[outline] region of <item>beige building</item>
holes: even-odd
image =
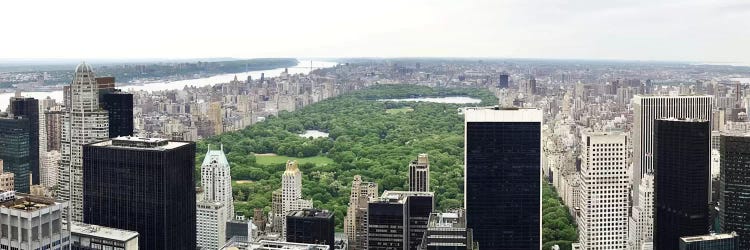
[[[378,187],[377,183],[371,182],[363,182],[361,176],[355,175],[352,182],[349,206],[347,210],[347,214],[344,219],[344,232],[348,240],[349,249],[356,250],[367,249],[367,212],[368,202],[372,199],[377,198],[378,192]]]
[[[297,161],[287,161],[286,169],[282,176],[281,199],[278,199],[278,194],[274,192],[273,202],[276,203],[280,202],[280,207],[278,203],[273,205],[277,210],[278,213],[281,209],[281,214],[276,213],[273,215],[275,224],[273,228],[278,229],[278,222],[280,225],[282,235],[286,235],[286,215],[292,211],[312,208],[313,203],[312,200],[306,200],[302,199],[302,174],[298,167]]]
[[[3,161],[4,160],[0,159],[0,191],[15,191],[14,186],[14,174],[9,172],[4,172],[3,169]]]

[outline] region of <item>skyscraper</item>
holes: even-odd
[[[627,245],[628,215],[628,195],[629,189],[627,136],[619,133],[588,133],[583,136],[581,146],[581,166],[580,171],[581,181],[580,199],[581,203],[579,216],[576,217],[579,228],[579,240],[583,249],[626,249]]]
[[[406,249],[415,249],[421,244],[423,236],[427,229],[427,223],[434,208],[434,202],[433,193],[429,192],[385,191],[380,198],[369,202],[368,207],[368,238],[367,242],[369,250]]]
[[[654,229],[653,224],[654,207],[653,203],[654,187],[654,178],[652,174],[645,174],[639,185],[638,192],[634,198],[638,200],[638,205],[634,205],[632,208],[632,215],[629,220],[629,238],[631,249],[641,249],[644,243],[652,244],[653,240],[653,233]]]
[[[329,245],[330,249],[334,249],[335,222],[333,213],[325,210],[309,209],[302,209],[304,210],[291,211],[287,216],[287,229],[285,237],[287,242],[308,243],[322,245]]]
[[[679,249],[679,237],[708,234],[710,226],[708,206],[709,202],[710,183],[710,165],[711,161],[710,152],[710,123],[706,120],[680,119],[669,118],[665,119],[657,119],[654,124],[654,176],[655,180],[654,195],[655,212],[654,219],[654,249]]]
[[[234,201],[232,195],[231,176],[229,163],[223,151],[223,146],[218,150],[211,150],[210,145],[208,151],[201,166],[201,182],[203,186],[204,194],[204,200],[212,202],[221,202],[226,207],[226,220],[230,220],[234,219]]]
[[[10,113],[16,117],[24,117],[29,119],[29,164],[31,173],[30,177],[33,185],[39,184],[40,150],[40,127],[39,104],[38,100],[33,98],[17,97],[13,97],[10,101]]]
[[[506,73],[504,73],[499,76],[498,88],[508,88],[509,86],[509,75]]]
[[[121,137],[86,145],[83,149],[84,217],[86,223],[140,232],[139,249],[196,249],[196,198],[194,186],[195,144],[191,142],[178,142],[159,139]]]
[[[429,192],[429,188],[430,172],[429,168],[430,168],[429,162],[427,154],[423,153],[424,154],[419,154],[417,159],[412,161],[409,165],[409,183],[410,187],[409,191],[420,192]]]
[[[732,134],[728,133],[721,136],[721,153],[720,181],[719,202],[720,206],[719,219],[721,232],[726,233],[734,231],[738,233],[739,241],[739,249],[750,249],[750,167],[750,135],[744,134]]]
[[[63,120],[64,112],[57,106],[50,109],[44,111],[45,123],[45,128],[47,139],[46,139],[48,151],[61,151],[61,143]]]
[[[307,209],[312,209],[312,200],[302,200],[302,174],[298,167],[298,162],[289,160],[286,165],[286,169],[282,176],[282,183],[280,205],[281,214],[274,214],[277,223],[281,223],[281,231],[282,235],[286,235],[286,216],[292,211]]]
[[[349,248],[353,250],[362,250],[367,248],[367,224],[368,202],[373,199],[377,198],[378,192],[378,187],[377,183],[371,182],[363,182],[360,175],[355,175],[352,182],[349,205],[347,209],[347,213],[344,219],[344,232],[348,239]]]
[[[641,194],[639,189],[641,181],[646,174],[653,174],[654,164],[654,120],[660,118],[668,117],[701,119],[710,121],[712,109],[712,97],[707,95],[674,95],[666,96],[636,95],[633,99],[633,114],[634,120],[632,132],[633,136],[633,163],[631,184],[633,185],[632,196],[634,197],[633,202],[633,213],[636,207],[644,207],[640,205],[642,200],[635,198]],[[647,218],[653,218],[653,214],[645,214],[650,208],[641,210],[639,215],[646,218],[631,218],[631,220],[640,224],[633,228],[639,228],[644,229],[653,228],[653,221]],[[630,239],[634,242],[647,242],[643,239]],[[646,232],[641,232],[642,234],[633,235],[652,235]],[[653,203],[653,200],[644,200],[645,202]],[[651,196],[645,196],[647,199]],[[635,216],[634,212],[631,216]]]
[[[106,111],[101,110],[99,105],[98,88],[91,66],[81,62],[76,68],[73,80],[70,86],[69,103],[63,118],[63,125],[61,143],[62,148],[60,166],[58,173],[58,187],[57,194],[61,199],[70,201],[70,216],[68,221],[83,222],[83,178],[84,171],[82,163],[83,153],[83,145],[107,139],[108,135],[108,120]]]
[[[504,109],[496,108],[470,108],[465,110],[465,156],[464,183],[465,187],[464,198],[468,226],[474,230],[474,237],[482,249],[539,249],[541,245],[541,139],[542,111],[538,109]]]
[[[418,249],[421,250],[440,250],[444,249],[461,250],[470,250],[474,249],[473,244],[473,236],[472,229],[466,227],[465,211],[459,210],[460,211],[445,213],[434,213],[430,214],[425,234],[424,234],[422,242]]]
[[[196,204],[196,245],[202,249],[220,249],[226,242],[227,221],[225,204],[221,202],[216,202],[204,200],[199,200]]]
[[[0,157],[4,162],[4,170],[14,174],[15,181],[14,185],[15,191],[28,193],[31,173],[31,153],[32,149],[30,141],[31,135],[31,127],[30,119],[23,117],[17,117],[9,116],[5,113],[0,113]]]
[[[107,92],[101,95],[101,107],[106,110],[107,110],[109,123],[109,134],[110,138],[113,138],[121,136],[132,136],[134,130],[133,107],[133,94],[121,92],[117,90]]]

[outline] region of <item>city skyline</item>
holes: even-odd
[[[257,2],[219,2],[208,5],[197,2],[181,2],[179,6],[164,2],[129,2],[101,4],[82,1],[74,3],[46,1],[40,9],[38,3],[17,2],[9,3],[8,9],[34,10],[36,15],[44,18],[29,19],[25,11],[12,11],[0,17],[0,23],[11,23],[15,20],[29,20],[23,25],[5,27],[9,34],[18,34],[24,39],[5,39],[0,42],[0,58],[67,58],[72,59],[101,58],[195,58],[222,57],[250,58],[269,57],[467,57],[490,58],[530,58],[680,61],[698,63],[725,63],[749,65],[750,52],[742,48],[750,40],[747,35],[750,25],[742,20],[750,11],[750,4],[739,0],[727,0],[712,2],[700,0],[684,1],[667,0],[653,1],[608,1],[604,3],[586,0],[572,2],[507,0],[503,1],[439,1],[379,2],[366,5],[341,1],[321,3],[301,1]],[[70,29],[80,24],[101,34],[116,37],[105,43],[92,43],[81,47]],[[56,37],[54,44],[49,41],[49,37]],[[67,15],[79,12],[87,15]]]

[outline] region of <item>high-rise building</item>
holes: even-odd
[[[48,110],[44,111],[45,129],[46,134],[47,150],[50,151],[61,151],[61,143],[63,120],[63,116],[64,112],[58,106]]]
[[[40,169],[40,176],[41,182],[40,184],[44,186],[49,188],[54,186],[58,184],[57,182],[58,176],[58,168],[61,159],[61,155],[59,151],[52,150],[45,153],[44,161]]]
[[[711,161],[710,146],[710,124],[707,120],[666,118],[656,120],[654,124],[654,203],[655,207],[654,224],[654,249],[678,249],[680,237],[708,234],[710,226],[709,218],[710,166]]]
[[[636,194],[641,179],[646,174],[653,173],[654,165],[654,120],[666,117],[702,119],[710,121],[712,109],[712,96],[694,95],[655,96],[645,95],[636,95],[633,99],[634,120],[633,129],[633,172],[632,183],[634,187],[634,194]]]
[[[308,243],[322,245],[329,245],[330,249],[334,249],[335,222],[333,213],[325,210],[309,209],[293,211],[287,214],[286,227],[287,228],[285,237],[287,242]]]
[[[83,145],[107,139],[108,135],[108,119],[106,111],[101,110],[99,105],[98,88],[92,67],[82,62],[76,68],[73,80],[69,89],[69,104],[63,118],[63,127],[61,135],[61,159],[58,174],[57,194],[61,199],[70,201],[70,214],[69,221],[80,222],[84,221],[83,216],[83,175],[85,171],[82,164],[83,152]]]
[[[15,190],[14,183],[14,174],[10,172],[5,172],[3,168],[4,164],[2,159],[0,159],[0,191],[13,191]]]
[[[134,131],[133,102],[133,94],[121,92],[118,90],[112,90],[101,95],[101,106],[105,111],[107,109],[109,125],[109,134],[110,138],[113,138],[121,136],[132,136]]]
[[[139,233],[134,231],[125,230],[81,223],[72,223],[70,227],[71,243],[71,250],[91,250],[96,249],[131,250],[138,250],[138,243]]]
[[[39,184],[40,151],[40,129],[39,104],[38,99],[21,97],[12,97],[10,101],[10,113],[16,117],[23,117],[29,120],[29,160],[31,185],[35,185]],[[18,190],[22,192],[28,192],[28,189],[24,190]]]
[[[196,249],[196,198],[194,185],[195,149],[194,142],[184,142],[168,141],[164,139],[122,137],[86,145],[83,149],[84,217],[86,223],[140,232],[139,249]]]
[[[429,160],[428,155],[423,153],[424,154],[419,154],[417,159],[412,161],[409,165],[409,179],[410,191],[419,192],[429,192],[430,168]]]
[[[680,237],[679,250],[739,250],[739,244],[738,240],[739,238],[737,232],[730,232],[732,233],[720,234],[712,234],[706,235],[694,236]]]
[[[14,191],[0,192],[0,226],[5,233],[0,234],[0,249],[32,250],[41,249],[69,249],[70,243],[70,227],[63,227],[63,211],[68,206],[68,202],[60,200],[18,193]]]
[[[4,116],[6,113],[0,113],[0,157],[4,162],[4,170],[14,174],[15,178],[14,189],[20,192],[29,192],[31,169],[31,145],[30,140],[31,136],[30,127],[30,120],[24,117]]]
[[[471,229],[466,227],[465,210],[458,210],[460,211],[445,213],[434,213],[430,214],[427,226],[427,230],[424,234],[422,242],[418,249],[421,250],[441,250],[445,249],[460,250],[470,250],[474,249],[473,234]]]
[[[234,211],[231,182],[230,165],[223,151],[223,146],[218,150],[211,150],[210,145],[208,151],[206,154],[201,166],[201,182],[203,186],[204,194],[204,200],[211,202],[219,202],[223,203],[226,211],[225,221],[234,219]]]
[[[464,201],[468,226],[474,230],[474,238],[484,249],[539,249],[541,245],[541,141],[542,111],[538,109],[504,109],[496,108],[469,108],[465,109],[465,138]]]
[[[719,203],[719,219],[720,229],[722,233],[732,232],[733,231],[738,233],[738,238],[739,249],[750,249],[750,167],[750,135],[744,134],[725,134],[721,136],[721,155]]]
[[[368,240],[367,240],[369,250],[404,249],[414,250],[421,244],[423,236],[427,229],[427,223],[430,215],[434,208],[434,194],[430,192],[385,191],[380,198],[369,202],[368,207]]]
[[[223,114],[222,109],[221,102],[211,102],[209,105],[208,114],[207,112],[208,120],[212,122],[213,128],[213,134],[216,135],[221,134],[223,131]]]
[[[312,209],[312,200],[306,200],[302,199],[302,174],[298,167],[297,161],[290,161],[292,160],[286,162],[286,169],[282,176],[282,185],[280,195],[280,200],[274,199],[274,201],[281,203],[275,205],[279,210],[274,215],[274,222],[281,225],[281,231],[282,235],[286,235],[286,216],[292,211],[307,209]]]
[[[507,89],[509,86],[509,75],[505,73],[504,73],[499,76],[498,88],[505,89]]]
[[[654,192],[654,176],[651,174],[645,174],[641,181],[638,191],[634,198],[638,200],[637,205],[632,206],[632,215],[629,220],[629,241],[630,249],[642,249],[643,244],[647,243],[651,244],[653,240],[654,222],[653,218],[654,212],[653,198]]]
[[[619,133],[587,133],[582,137],[580,176],[582,181],[579,192],[581,204],[579,212],[576,218],[579,230],[579,241],[583,249],[626,249],[628,234],[628,196],[629,188],[627,135]]]
[[[199,248],[204,249],[218,249],[226,243],[226,221],[227,223],[225,203],[203,200],[197,202],[196,213],[196,243]]]
[[[352,182],[349,205],[347,209],[347,213],[344,219],[344,232],[348,240],[349,249],[354,250],[362,250],[367,249],[367,222],[368,202],[373,199],[377,198],[378,194],[378,187],[377,183],[371,182],[363,182],[360,175],[355,175]]]

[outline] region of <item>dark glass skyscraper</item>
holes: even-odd
[[[31,180],[33,185],[36,185],[40,183],[39,164],[40,166],[39,157],[39,147],[40,149],[39,141],[39,103],[37,99],[24,97],[12,97],[10,103],[10,113],[16,117],[23,117],[29,119],[29,163],[31,174]],[[28,186],[28,179],[25,185]]]
[[[109,134],[110,138],[115,138],[121,136],[129,136],[133,135],[134,126],[133,113],[133,95],[129,93],[123,93],[118,90],[102,94],[100,99],[100,103],[103,109],[107,110],[109,122]]]
[[[509,86],[509,75],[504,73],[499,76],[498,88],[508,88]]]
[[[654,161],[655,165],[654,178],[654,249],[679,249],[680,237],[708,234],[710,226],[709,213],[708,209],[710,186],[710,165],[711,161],[710,144],[710,124],[707,120],[679,119],[655,119],[654,139],[655,147]]]
[[[29,193],[29,180],[31,171],[30,160],[31,155],[30,148],[30,140],[31,136],[30,127],[30,120],[22,117],[13,117],[3,113],[0,116],[0,158],[4,163],[4,171],[14,173],[14,185],[15,191]]]
[[[723,233],[737,232],[738,236],[739,249],[750,249],[750,140],[750,136],[746,135],[740,135],[726,134],[721,136],[721,143],[720,152],[721,156],[719,200],[720,208],[719,216],[720,228]]]
[[[331,212],[312,209],[306,209],[304,210],[292,211],[287,215],[286,222],[286,241],[290,242],[305,243],[324,245],[329,245],[333,249],[334,245],[335,225],[334,214]]]
[[[86,145],[83,149],[83,159],[84,223],[99,225],[140,232],[139,249],[196,249],[196,197],[194,188],[195,144],[191,142],[178,142],[161,139],[150,139],[122,137]]]
[[[541,137],[542,111],[537,109],[474,108],[465,110],[465,202],[467,226],[474,230],[474,239],[478,242],[480,249],[539,249],[541,245]]]

